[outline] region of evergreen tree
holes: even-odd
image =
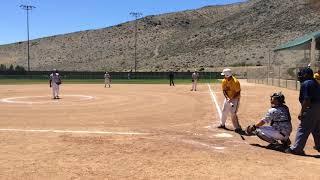
[[[2,64],[0,64],[0,74],[2,72],[6,72],[7,68],[6,69],[6,65]]]

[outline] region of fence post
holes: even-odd
[[[296,90],[298,90],[298,86],[297,77],[298,68],[297,70],[297,63],[296,65],[296,71],[295,80]]]
[[[286,88],[288,88],[287,81],[289,80],[285,79],[286,81],[285,80],[286,84]]]
[[[281,66],[279,66],[279,87],[281,87],[281,71],[280,73],[281,69]]]

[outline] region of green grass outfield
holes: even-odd
[[[167,79],[130,79],[132,80],[124,79],[113,79],[111,84],[169,84],[169,80]],[[40,79],[0,79],[0,85],[5,85],[26,84],[45,84],[49,82],[48,80]],[[63,84],[104,84],[104,79],[65,79],[64,81],[63,79]],[[191,80],[189,79],[176,79],[174,80],[175,84],[191,84]],[[219,80],[215,79],[202,79],[197,82],[199,83],[216,83],[220,82]]]

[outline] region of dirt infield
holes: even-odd
[[[208,85],[201,83],[197,92],[190,92],[191,85],[180,85],[173,87],[166,85],[114,85],[110,88],[103,88],[103,84],[79,85],[65,85],[61,87],[61,100],[51,100],[51,92],[48,85],[0,85],[0,111],[1,115],[0,126],[0,179],[261,179],[319,179],[320,166],[319,153],[312,149],[313,141],[310,137],[305,150],[309,157],[294,156],[262,148],[267,144],[254,137],[246,137],[243,141],[240,136],[231,131],[220,130],[214,127],[218,125],[218,114],[216,105],[211,97]],[[297,100],[298,92],[274,87],[249,84],[242,82],[242,97],[239,112],[240,123],[244,127],[260,119],[265,114],[269,104],[269,94],[280,90],[286,95],[287,103],[292,113],[294,129],[290,139],[294,140],[298,121],[296,117],[300,107]],[[220,107],[223,99],[219,84],[211,84],[211,88],[216,97],[217,103]],[[228,119],[228,127],[232,128]]]

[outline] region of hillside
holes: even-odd
[[[223,6],[209,6],[199,9],[145,17],[137,20],[138,26],[137,66],[139,71],[165,71],[169,70],[182,71],[203,67],[207,70],[211,68],[222,66],[233,66],[239,64],[251,64],[255,65],[258,61],[264,64],[268,63],[269,52],[279,44],[313,31],[318,31],[320,26],[319,11],[310,7],[305,0],[252,0],[247,2]],[[84,31],[32,40],[30,57],[31,70],[50,70],[54,68],[61,70],[81,70],[96,71],[100,70],[119,71],[127,71],[134,68],[134,21],[133,21],[101,29]],[[0,64],[15,64],[27,67],[26,52],[27,42],[19,42],[0,46]],[[284,63],[289,61],[293,55],[289,56],[273,63]]]

